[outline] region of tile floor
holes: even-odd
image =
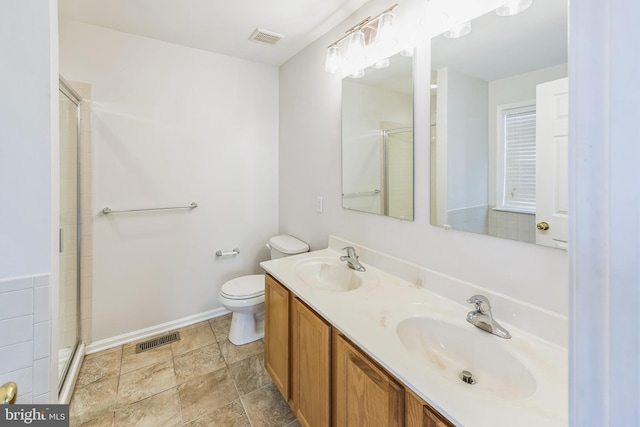
[[[230,322],[230,314],[186,327],[180,330],[181,341],[136,354],[135,342],[86,356],[80,371],[70,406],[71,426],[95,427],[112,426],[181,426],[198,427],[202,426],[299,427],[295,417],[263,368],[263,340],[241,346],[235,346],[227,339]]]

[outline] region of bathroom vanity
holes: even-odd
[[[342,247],[354,244],[332,236],[327,249],[261,263],[267,272],[265,292],[265,367],[303,426],[345,426],[382,424],[388,426],[468,426],[567,426],[567,351],[560,345],[566,334],[566,318],[490,292],[368,249],[355,245],[366,271],[360,272],[350,269],[340,259]],[[496,319],[512,332],[512,339],[499,338],[467,323],[466,315],[473,307],[459,304],[480,290],[492,301]],[[460,378],[463,369],[472,373],[475,384],[464,383]],[[542,331],[542,337],[531,334]]]
[[[392,375],[370,358],[356,345],[271,276],[267,274],[265,304],[267,322],[265,330],[265,367],[303,426],[330,426],[370,425],[381,422],[387,426],[454,426],[425,402],[407,389]]]

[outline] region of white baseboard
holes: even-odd
[[[148,337],[160,334],[165,332],[174,330],[213,318],[225,315],[230,312],[223,307],[190,316],[150,327],[131,332],[117,336],[97,341],[87,346],[85,351],[87,355],[142,339]]]

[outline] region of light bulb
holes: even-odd
[[[375,41],[376,46],[381,49],[385,49],[397,42],[395,35],[394,26],[393,24],[395,15],[390,12],[386,12],[379,18]]]
[[[500,7],[495,10],[497,15],[502,16],[512,16],[522,12],[527,9],[532,5],[533,0],[513,0]]]
[[[337,45],[333,45],[328,48],[325,66],[325,71],[329,73],[336,73],[341,67],[341,62],[340,53],[339,49]]]
[[[348,75],[351,78],[360,78],[364,77],[365,73],[364,69],[360,69]]]
[[[446,38],[454,39],[455,38],[459,38],[463,37],[467,35],[471,32],[471,21],[467,21],[453,27],[448,31],[444,32],[443,35]]]
[[[345,55],[343,65],[343,69],[346,70],[346,74],[350,75],[354,74],[358,74],[358,70],[362,70],[366,59],[365,34],[360,30],[353,32],[348,40],[348,48]]]
[[[385,68],[389,66],[390,62],[389,58],[384,58],[377,61],[373,64],[370,66],[373,68],[380,69]]]

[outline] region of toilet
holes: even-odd
[[[225,308],[233,313],[230,327],[229,340],[236,345],[243,345],[264,337],[264,309],[265,277],[263,273],[238,277],[223,283],[219,297],[219,301]],[[276,259],[309,251],[309,245],[302,241],[289,235],[279,235],[271,238],[267,245],[271,253],[271,259]]]

